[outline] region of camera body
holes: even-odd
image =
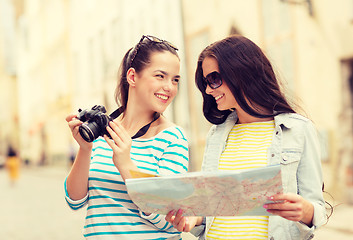
[[[100,105],[95,105],[89,110],[83,110],[79,109],[78,112],[79,112],[77,116],[78,119],[84,123],[79,127],[79,130],[80,134],[85,141],[90,142],[94,141],[96,139],[100,136],[106,135],[110,138],[110,134],[107,132],[106,128],[109,124],[109,122],[113,120],[110,116],[106,115],[106,110],[104,106]]]

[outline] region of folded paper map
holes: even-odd
[[[271,202],[267,199],[273,195],[278,193],[282,193],[282,186],[280,165],[274,165],[256,169],[237,171],[197,172],[167,176],[135,178],[125,180],[129,195],[133,201],[143,212],[152,213],[157,213],[165,215],[172,210],[183,209],[183,216],[209,216],[270,215],[263,207],[264,204]]]

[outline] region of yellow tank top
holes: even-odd
[[[267,166],[267,150],[271,143],[274,129],[274,120],[271,121],[250,123],[246,124],[235,124],[229,134],[225,149],[220,157],[218,169],[221,171],[224,170],[238,170],[262,167]],[[215,217],[213,222],[207,235],[207,239],[257,239],[267,239],[268,235],[268,216],[240,216],[238,217]]]

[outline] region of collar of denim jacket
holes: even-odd
[[[275,119],[275,125],[278,126],[284,126],[284,127],[289,129],[293,127],[296,121],[297,123],[298,119],[300,121],[309,121],[309,119],[299,114],[295,113],[283,113],[274,117]]]

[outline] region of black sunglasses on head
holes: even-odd
[[[204,78],[204,84],[205,88],[207,88],[207,84],[208,85],[213,89],[219,88],[222,84],[222,78],[219,72],[215,71],[210,73]]]
[[[136,45],[130,52],[128,58],[129,65],[131,66],[137,54],[139,49],[142,44],[147,42],[151,42],[159,44],[164,44],[177,51],[178,51],[178,48],[176,46],[169,42],[150,35],[143,35],[140,40]]]

